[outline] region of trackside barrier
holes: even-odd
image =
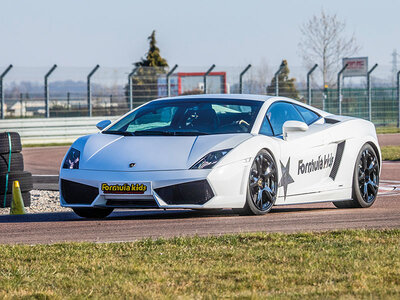
[[[79,137],[85,135],[99,132],[95,125],[100,121],[107,119],[116,120],[118,117],[111,117],[86,117],[52,118],[18,119],[14,119],[0,120],[0,132],[7,131],[18,132],[20,135],[22,144],[38,144],[61,143],[71,143]]]

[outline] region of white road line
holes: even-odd
[[[400,181],[386,180],[380,180],[381,183],[391,183],[400,184]]]
[[[399,196],[400,194],[398,193],[382,193],[378,194],[378,197],[382,197],[393,196]]]
[[[396,187],[379,187],[379,190],[389,191],[393,191],[396,190]]]

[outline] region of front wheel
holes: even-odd
[[[333,202],[334,205],[339,208],[364,208],[372,206],[376,199],[379,185],[379,163],[377,155],[371,145],[365,144],[361,149],[358,155],[354,169],[352,195],[352,200],[337,202]]]
[[[90,208],[72,208],[75,214],[76,214],[81,217],[86,218],[99,219],[104,218],[111,214],[112,213],[114,209],[112,208],[94,208],[88,207]]]
[[[267,150],[263,149],[258,152],[255,158],[250,169],[248,183],[246,199],[246,203],[241,212],[245,214],[263,215],[269,212],[276,201],[277,193],[277,179],[278,181],[277,169],[275,161],[271,154]]]

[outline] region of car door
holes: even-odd
[[[278,183],[279,188],[278,195],[278,202],[287,203],[296,203],[296,195],[301,195],[321,192],[330,181],[329,178],[329,172],[333,163],[334,157],[334,149],[329,144],[329,138],[324,131],[324,127],[315,122],[320,118],[316,113],[304,111],[292,103],[280,101],[272,104],[267,112],[267,117],[270,122],[274,136],[280,138],[280,157],[277,163],[280,170],[280,177]],[[308,123],[309,127],[307,131],[301,132],[291,133],[290,139],[284,140],[282,136],[282,128],[284,123],[290,120],[299,121]]]

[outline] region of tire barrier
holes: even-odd
[[[22,171],[24,170],[24,166],[23,155],[20,153],[12,153],[11,158],[10,166],[10,170],[15,171],[15,172]],[[0,154],[0,174],[8,172],[9,156],[8,152],[7,154]]]
[[[24,205],[25,207],[29,207],[31,203],[31,197],[30,192],[22,192],[22,196]],[[12,193],[6,195],[6,203],[5,207],[10,207],[13,199],[13,197]],[[0,196],[1,202],[5,201],[4,200],[4,194],[0,194]],[[0,206],[1,207],[3,207],[3,204],[2,202]]]
[[[32,173],[24,171],[23,155],[20,153],[22,149],[20,135],[16,132],[0,132],[0,208],[10,207],[12,200],[13,182],[18,180],[22,195],[24,206],[30,206],[30,192],[33,188]]]
[[[10,150],[9,140],[8,135],[10,136],[12,153],[17,153],[21,152],[22,148],[20,136],[17,132],[0,132],[0,154],[8,154]]]
[[[14,181],[18,180],[20,185],[21,192],[27,192],[33,189],[33,184],[32,177],[31,173],[30,173],[26,171],[21,171],[23,172],[12,172],[8,173],[8,183],[7,181],[8,188],[7,186],[8,193],[12,193],[13,181]],[[5,190],[6,186],[5,186],[7,174],[2,173],[4,174],[0,174],[0,193]]]

